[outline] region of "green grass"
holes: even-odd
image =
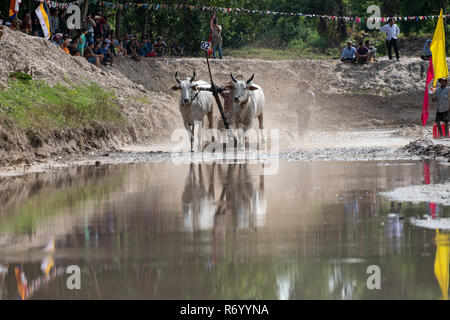
[[[315,50],[299,48],[277,49],[264,48],[248,47],[249,46],[237,49],[226,49],[223,55],[238,58],[252,58],[268,60],[274,60],[297,59],[301,58],[318,59],[327,59],[331,58],[323,53],[319,53]]]
[[[106,91],[96,84],[92,83],[69,87],[59,84],[52,86],[42,81],[36,80],[23,80],[11,79],[6,89],[0,90],[0,119],[8,119],[23,129],[34,128],[48,129],[53,128],[72,128],[83,127],[95,124],[110,125],[121,125],[125,120],[122,114],[120,106],[114,93]]]

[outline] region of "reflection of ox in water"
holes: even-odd
[[[247,164],[235,165],[228,165],[225,173],[223,169],[223,165],[218,165],[218,174],[223,187],[219,199],[215,200],[215,187],[214,183],[215,169],[215,165],[209,165],[202,169],[202,165],[198,165],[198,170],[195,169],[195,165],[191,164],[185,187],[182,196],[182,208],[184,216],[183,224],[184,230],[191,231],[224,229],[227,226],[219,225],[225,223],[227,214],[231,214],[234,230],[248,229],[255,230],[264,225],[264,221],[267,209],[267,203],[264,191],[264,175],[257,176],[250,174]],[[206,167],[208,178],[204,178],[203,171]]]
[[[213,228],[214,224],[215,211],[214,196],[214,165],[206,167],[208,173],[209,171],[208,190],[207,189],[203,174],[202,165],[199,163],[197,172],[194,164],[191,164],[188,176],[186,180],[185,187],[182,195],[183,229],[186,231],[190,231],[209,230]]]
[[[194,151],[193,147],[194,137],[194,128],[196,123],[200,123],[200,128],[203,128],[204,118],[207,114],[209,125],[209,129],[213,129],[213,103],[214,99],[212,93],[208,91],[197,91],[197,87],[207,87],[211,85],[203,81],[194,81],[195,79],[196,73],[194,72],[192,77],[180,82],[178,78],[178,73],[175,74],[175,78],[179,85],[172,87],[172,90],[181,90],[181,93],[179,101],[179,108],[183,119],[184,125],[189,134],[191,145],[191,151]],[[198,130],[197,134],[199,143],[201,143],[200,135],[202,130]],[[199,144],[199,148],[202,148]]]
[[[224,182],[225,204],[225,211],[231,211],[234,220],[233,224],[237,230],[244,229],[250,229],[254,230],[264,225],[267,209],[267,202],[264,190],[264,175],[255,176],[249,173],[249,169],[247,164],[241,164],[237,165],[229,165],[227,174]]]

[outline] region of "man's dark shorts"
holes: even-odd
[[[449,111],[445,111],[447,112],[437,112],[436,117],[436,122],[440,121],[444,122],[448,122],[449,116]]]

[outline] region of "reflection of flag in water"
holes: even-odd
[[[36,8],[35,12],[40,22],[44,35],[45,38],[49,39],[52,33],[51,26],[49,18],[50,17],[48,8],[47,3],[43,2]]]
[[[448,299],[449,279],[449,274],[450,252],[450,234],[446,233],[440,233],[437,229],[436,234],[436,246],[437,246],[434,270],[435,275],[443,294],[442,298],[446,300]]]
[[[47,256],[49,257],[44,258],[42,262],[41,263],[41,269],[45,274],[48,278],[49,277],[51,269],[54,267],[54,260],[52,256]]]
[[[15,270],[15,276],[17,285],[18,293],[22,301],[26,299],[28,295],[28,291],[27,280],[23,271],[19,268],[15,267],[14,272]]]
[[[10,1],[9,18],[14,19],[16,15],[19,11],[19,7],[22,0],[10,0]]]
[[[430,164],[428,163],[424,163],[423,166],[424,176],[425,184],[428,185],[429,185],[431,180],[430,177]],[[435,218],[436,210],[436,203],[431,202],[429,205],[431,213],[433,219]]]

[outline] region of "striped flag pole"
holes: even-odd
[[[44,35],[45,38],[50,39],[52,33],[50,21],[49,16],[50,18],[49,10],[47,5],[44,1],[36,8],[35,12],[40,22]]]
[[[10,3],[9,16],[11,19],[12,20],[14,19],[16,15],[19,11],[19,7],[21,3],[22,0],[10,0]]]

